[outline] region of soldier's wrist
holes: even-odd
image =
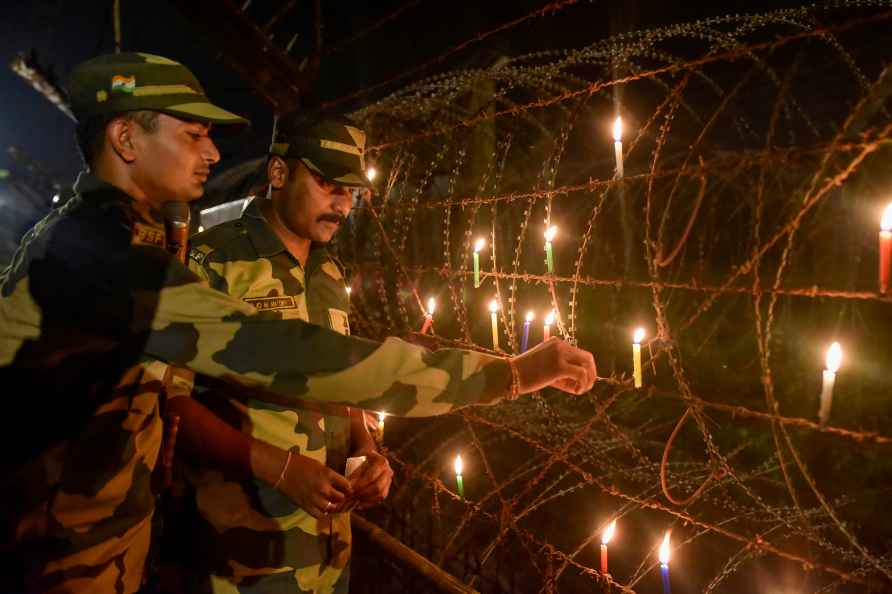
[[[281,482],[282,471],[288,460],[288,452],[259,440],[254,439],[252,443],[251,448],[251,467],[254,477],[272,486],[276,485]]]

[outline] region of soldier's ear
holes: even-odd
[[[133,135],[133,121],[124,117],[113,118],[106,127],[105,134],[105,139],[107,144],[121,159],[127,163],[131,163],[136,160],[136,152]]]
[[[289,173],[289,168],[287,162],[279,156],[271,156],[267,165],[267,176],[272,188],[277,190],[283,188],[288,180]]]

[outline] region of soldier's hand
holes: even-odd
[[[559,338],[554,337],[543,342],[522,354],[511,359],[518,372],[519,382],[519,393],[524,394],[536,391],[546,387],[553,387],[572,394],[583,394],[591,389],[597,377],[596,364],[591,353],[572,346]]]
[[[361,452],[366,456],[366,460],[351,476],[349,480],[353,490],[354,498],[360,510],[383,502],[387,497],[393,476],[393,472],[386,457],[375,451]]]
[[[345,503],[352,495],[352,488],[346,478],[316,461],[300,454],[292,454],[292,459],[278,488],[282,492],[308,513],[315,518],[342,511]]]

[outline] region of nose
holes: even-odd
[[[336,212],[345,217],[349,214],[352,206],[352,194],[347,190],[345,188],[343,192],[337,192],[333,194],[333,207]]]
[[[212,139],[206,136],[206,140],[203,145],[202,150],[202,155],[205,161],[210,165],[217,163],[220,159],[220,153]]]

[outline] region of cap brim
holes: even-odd
[[[208,102],[195,102],[168,106],[158,110],[179,117],[219,125],[245,127],[250,125],[250,121],[242,117],[218,107]]]
[[[326,179],[341,185],[351,187],[362,187],[370,190],[374,190],[374,186],[363,172],[349,171],[340,175],[334,175],[332,171],[338,171],[343,172],[344,168],[342,164],[332,164],[314,160],[305,157],[300,159],[307,167],[316,172]]]

